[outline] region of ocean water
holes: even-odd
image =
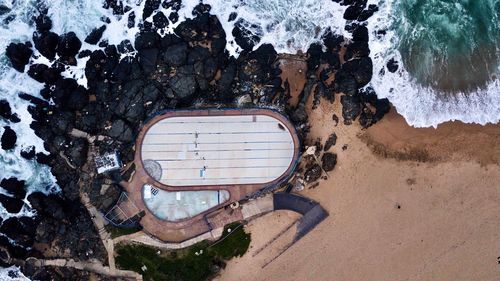
[[[18,137],[16,147],[11,151],[0,150],[0,178],[14,177],[26,181],[27,189],[27,196],[35,191],[40,191],[45,193],[56,192],[60,189],[55,184],[55,180],[47,166],[38,164],[35,160],[26,160],[20,156],[20,151],[29,146],[34,146],[37,152],[46,152],[41,141],[29,127],[32,119],[27,110],[28,104],[18,97],[18,93],[24,92],[37,96],[43,85],[12,69],[9,65],[8,59],[4,56],[6,47],[11,42],[23,42],[31,40],[31,35],[34,30],[29,23],[35,8],[35,1],[0,1],[0,6],[6,7],[11,10],[0,16],[0,98],[8,100],[13,112],[17,113],[22,122],[16,123],[10,123],[0,118],[0,134],[2,134],[5,126],[10,126],[16,133]],[[16,214],[9,213],[0,205],[0,218],[5,219],[11,217],[32,216],[36,213],[30,207],[29,202],[25,200],[26,204],[20,212]],[[0,188],[0,193],[6,194],[6,191]]]
[[[499,122],[500,116],[500,0],[369,0],[367,4],[376,4],[380,10],[366,22],[369,28],[371,56],[374,63],[374,76],[370,84],[381,98],[387,97],[409,124],[418,127],[431,127],[447,121],[458,120],[468,123],[486,124]],[[342,17],[345,8],[332,1],[284,0],[275,1],[265,0],[206,0],[212,7],[212,13],[219,16],[226,32],[228,43],[227,48],[231,54],[237,56],[240,49],[233,40],[231,32],[236,22],[241,19],[245,20],[247,28],[254,34],[258,35],[262,38],[255,48],[264,43],[272,43],[279,53],[294,53],[307,50],[310,44],[320,41],[321,36],[328,28],[350,39],[350,35],[344,29],[346,22]],[[398,62],[399,69],[395,73],[388,72],[387,63],[392,59]],[[229,17],[232,13],[237,15],[233,21],[229,22]]]
[[[429,0],[425,1],[415,0],[402,1],[396,0],[373,0],[372,3],[378,3],[380,10],[369,21],[371,55],[374,62],[374,76],[371,83],[380,97],[387,97],[409,124],[418,127],[436,126],[443,122],[454,120],[477,124],[497,123],[500,119],[500,0]],[[392,58],[399,63],[398,70],[393,73],[389,72],[386,65]],[[383,29],[385,34],[377,33]]]

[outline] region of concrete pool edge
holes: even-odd
[[[300,141],[294,126],[285,116],[273,109],[252,108],[248,109],[215,109],[164,111],[149,119],[138,135],[134,160],[135,171],[130,182],[123,183],[124,189],[135,206],[144,213],[139,221],[145,232],[164,242],[179,243],[221,227],[228,223],[243,220],[244,215],[241,208],[231,209],[226,207],[233,202],[240,201],[255,192],[271,186],[274,186],[286,181],[293,173],[300,158]],[[160,184],[149,175],[142,166],[141,149],[142,139],[149,128],[157,122],[170,116],[191,116],[200,114],[206,116],[256,115],[264,115],[273,117],[287,127],[293,140],[293,155],[291,163],[284,173],[270,183],[258,184],[199,186],[187,186],[173,187]],[[177,221],[167,221],[159,218],[149,210],[144,201],[141,188],[145,184],[149,184],[163,190],[172,192],[179,191],[220,190],[226,190],[230,195],[229,199],[223,204],[217,205],[192,217]],[[124,212],[130,217],[137,214]]]

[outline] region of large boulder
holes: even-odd
[[[197,87],[197,83],[195,77],[191,75],[178,74],[170,79],[170,85],[175,94],[176,97],[180,99],[184,99],[184,100],[189,98],[193,95],[195,94]]]
[[[49,16],[45,15],[47,14],[40,13],[35,19],[36,28],[37,32],[44,33],[49,32],[52,27],[52,21]]]
[[[324,150],[325,152],[329,150],[330,150],[330,148],[336,144],[337,139],[337,135],[334,133],[332,133],[326,141],[324,146]]]
[[[17,245],[23,247],[27,247],[31,246],[33,242],[35,237],[34,233],[36,228],[36,224],[33,218],[27,217],[22,217],[18,218],[12,217],[3,222],[0,228],[0,232],[8,237],[13,240],[14,240]]]
[[[164,13],[160,11],[153,16],[153,21],[154,25],[157,29],[161,29],[167,27],[169,23],[168,19],[164,14]]]
[[[365,57],[369,56],[370,52],[368,44],[368,42],[360,41],[354,41],[347,45],[346,51],[344,55],[344,60],[347,61],[354,58],[358,58]]]
[[[84,41],[89,44],[90,44],[94,45],[98,43],[102,36],[104,31],[106,30],[106,25],[102,25],[101,27],[93,29],[90,34],[86,37]]]
[[[135,42],[135,48],[136,50],[140,50],[154,48],[158,47],[160,40],[160,36],[155,32],[142,32],[136,37]]]
[[[308,56],[307,63],[308,71],[313,71],[317,69],[320,64],[320,61],[322,53],[322,49],[321,45],[317,43],[312,43],[314,44],[311,44],[307,51]]]
[[[182,65],[186,63],[188,48],[187,44],[183,42],[167,47],[167,48],[163,53],[163,62],[171,66],[178,66]]]
[[[33,34],[33,39],[35,47],[43,56],[50,60],[54,59],[56,54],[56,50],[59,42],[59,37],[56,33],[52,32],[39,33],[37,32]]]
[[[336,73],[334,82],[335,84],[335,91],[343,93],[349,96],[353,96],[356,95],[358,91],[358,87],[356,79],[352,74],[348,72],[343,69],[340,70],[340,71]]]
[[[341,49],[341,45],[344,41],[344,37],[335,33],[330,30],[326,31],[328,32],[325,32],[323,36],[322,35],[323,42],[327,49],[331,52],[337,52]]]
[[[353,30],[352,35],[352,40],[355,41],[368,42],[369,38],[368,30],[366,26],[360,25],[359,25]]]
[[[29,145],[31,146],[23,147],[20,153],[21,157],[26,158],[24,159],[30,160],[34,158],[36,153],[35,147],[33,145]]]
[[[360,101],[358,96],[351,96],[345,95],[341,97],[342,110],[342,114],[344,119],[344,123],[347,125],[351,124],[353,120],[354,120],[359,116],[361,112],[361,108]]]
[[[335,153],[325,152],[322,157],[321,160],[322,165],[322,169],[327,172],[331,171],[335,168],[337,161],[337,156]]]
[[[318,180],[321,176],[322,172],[321,166],[320,165],[315,163],[310,167],[308,168],[304,174],[304,178],[307,183],[311,183]]]
[[[16,144],[17,138],[17,136],[14,130],[12,130],[9,126],[5,126],[7,127],[4,127],[4,131],[2,135],[0,140],[1,142],[1,148],[5,150],[9,150],[14,148]]]
[[[342,69],[351,74],[355,78],[358,88],[362,87],[368,84],[372,78],[373,72],[373,65],[372,61],[370,57],[363,57],[359,59],[354,59],[346,62],[342,65]]]
[[[24,198],[26,194],[25,185],[25,181],[23,180],[19,180],[14,177],[10,177],[12,178],[6,178],[2,179],[0,183],[0,187],[1,187],[7,191],[14,197],[18,199],[24,199]]]
[[[398,70],[399,66],[398,60],[397,62],[395,59],[396,58],[392,58],[387,62],[386,66],[389,72],[394,73]]]
[[[26,44],[20,43],[10,43],[7,47],[6,51],[6,55],[10,60],[13,68],[20,72],[24,72],[25,67],[29,62],[30,58],[33,53],[33,52],[30,47]]]
[[[28,70],[28,75],[32,78],[41,83],[45,82],[44,81],[44,77],[45,71],[46,71],[50,68],[47,65],[43,64],[32,64]]]
[[[14,123],[20,122],[20,120],[17,114],[13,113],[11,109],[10,105],[7,100],[0,100],[0,116]]]
[[[3,207],[7,210],[7,212],[14,214],[18,213],[22,208],[24,204],[24,202],[20,199],[0,194],[0,202]]]
[[[86,140],[81,138],[73,138],[69,143],[69,144],[65,151],[66,156],[67,156],[71,163],[78,167],[80,167],[84,165],[87,160],[88,144]]]
[[[138,61],[144,73],[144,74],[149,75],[153,73],[156,69],[157,65],[157,59],[159,51],[158,49],[154,48],[149,48],[151,49],[147,49],[141,50],[139,52]]]
[[[73,57],[77,55],[82,45],[81,41],[80,40],[76,35],[74,32],[68,32],[68,33],[61,35],[59,39],[58,45],[56,50],[58,55],[62,57]]]
[[[235,24],[233,29],[232,34],[235,39],[235,41],[243,50],[250,51],[254,48],[253,47],[259,43],[263,34],[262,29],[257,24],[252,24],[248,22],[241,17]]]
[[[146,0],[144,5],[143,12],[143,20],[147,19],[148,17],[152,15],[153,12],[159,8],[162,1],[160,0]]]
[[[345,11],[343,17],[346,20],[356,20],[360,16],[363,11],[364,7],[356,5],[351,5],[353,6],[349,6]]]
[[[109,137],[116,139],[122,142],[131,143],[134,141],[134,137],[133,132],[130,126],[124,121],[120,119],[116,119],[113,123],[111,127],[106,133]]]

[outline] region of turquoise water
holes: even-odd
[[[491,81],[496,79],[499,71],[500,45],[500,0],[400,0],[394,5],[395,31],[399,40],[397,47],[401,55],[405,68],[419,84],[446,93],[460,92],[465,93],[474,91],[480,88],[485,88]]]

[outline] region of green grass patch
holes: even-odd
[[[132,234],[141,230],[140,228],[121,228],[115,227],[111,225],[107,225],[106,228],[106,229],[110,234],[111,238],[115,238],[120,236]]]
[[[218,241],[211,243],[204,241],[184,249],[172,251],[160,250],[147,246],[135,244],[129,245],[117,245],[116,250],[117,255],[116,262],[119,268],[135,271],[143,275],[144,280],[167,281],[171,280],[182,281],[200,281],[209,279],[218,273],[221,267],[225,267],[225,261],[237,256],[242,256],[247,250],[251,241],[250,234],[246,233],[240,223],[232,223],[224,228],[223,236]],[[141,269],[144,265],[147,269],[144,271]],[[231,228],[231,232],[227,231]]]

